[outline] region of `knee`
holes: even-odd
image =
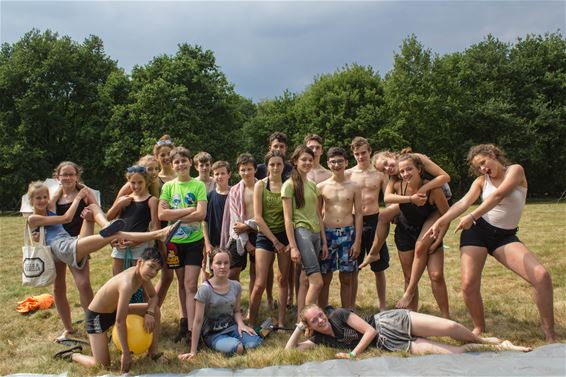
[[[545,287],[552,286],[552,282],[550,274],[541,264],[534,269],[533,285],[536,287],[538,286],[542,287]]]
[[[431,282],[435,284],[441,284],[445,282],[444,275],[442,271],[430,271],[429,274]]]
[[[257,336],[251,336],[244,340],[244,346],[246,350],[255,348],[261,345],[262,341],[261,337],[256,335]]]
[[[309,287],[311,287],[311,286],[315,289],[321,289],[323,286],[324,285],[323,280],[321,275],[317,273],[316,273],[312,275],[311,275],[308,280]]]
[[[185,285],[184,283],[186,293],[191,294],[196,294],[197,290],[197,286],[196,282],[192,282],[192,281],[189,282],[185,281]]]
[[[469,296],[477,293],[480,289],[480,282],[467,279],[463,279],[462,282],[462,291],[464,295],[465,296]]]
[[[420,258],[428,254],[428,249],[422,242],[418,241],[417,242],[415,246],[415,256]]]
[[[259,279],[256,279],[254,283],[254,285],[253,290],[259,292],[264,292],[266,285],[265,281],[259,281]]]

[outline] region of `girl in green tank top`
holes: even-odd
[[[257,325],[259,308],[263,292],[266,286],[267,279],[276,255],[280,273],[278,299],[278,319],[277,326],[284,327],[288,288],[288,280],[289,268],[291,263],[284,223],[282,199],[281,198],[282,174],[284,167],[284,153],[275,150],[268,153],[265,158],[265,162],[268,172],[267,177],[257,182],[254,189],[254,216],[258,229],[255,257],[256,261],[256,277],[255,284],[250,297],[250,324],[253,326]]]

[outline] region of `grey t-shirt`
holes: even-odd
[[[236,325],[234,318],[234,312],[237,298],[241,295],[241,286],[239,282],[230,280],[230,286],[228,291],[222,294],[215,291],[208,281],[202,284],[199,288],[195,297],[196,300],[205,304],[204,321],[201,335],[205,336],[211,332],[217,333],[230,331],[232,326]]]

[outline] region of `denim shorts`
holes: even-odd
[[[215,334],[204,337],[205,344],[216,351],[228,354],[234,354],[241,343],[246,351],[262,344],[262,338],[258,335],[251,335],[243,331],[240,337],[237,327],[228,332],[222,332],[218,334]]]

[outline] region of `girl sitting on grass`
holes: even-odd
[[[362,318],[348,309],[336,309],[328,316],[316,304],[306,305],[299,315],[300,322],[288,341],[285,349],[297,348],[303,351],[319,344],[335,348],[349,349],[351,352],[338,352],[335,356],[343,359],[354,358],[370,346],[393,352],[402,351],[414,354],[450,354],[477,351],[487,346],[493,346],[496,350],[531,351],[530,347],[515,346],[510,341],[503,341],[497,338],[481,338],[474,334],[462,325],[454,321],[430,315],[410,311],[406,309],[395,309]],[[468,344],[456,346],[441,343],[429,340],[428,337],[448,337]],[[298,343],[299,337],[303,329],[310,338],[304,342]]]
[[[216,248],[210,252],[212,277],[200,286],[195,297],[196,306],[192,332],[190,353],[185,353],[178,356],[180,360],[191,360],[197,353],[199,340],[202,335],[205,344],[214,350],[228,354],[242,354],[246,350],[254,348],[260,345],[262,341],[253,329],[244,324],[240,308],[241,286],[239,282],[234,280],[229,280],[230,268],[230,252],[224,249]]]
[[[142,242],[152,240],[158,240],[169,241],[180,225],[180,221],[161,230],[141,233],[121,232],[126,222],[120,219],[112,223],[107,220],[101,208],[97,205],[88,188],[84,187],[78,192],[71,205],[64,215],[58,215],[48,210],[49,200],[49,189],[43,182],[37,181],[29,184],[28,195],[34,213],[28,217],[27,222],[32,229],[39,227],[45,227],[45,238],[47,246],[50,246],[55,259],[63,262],[77,269],[84,268],[88,255],[99,250],[115,239],[127,241]],[[86,196],[91,204],[87,207],[92,212],[95,222],[102,227],[98,235],[94,235],[94,222],[84,220],[78,237],[71,237],[61,224],[70,223],[80,203]]]

